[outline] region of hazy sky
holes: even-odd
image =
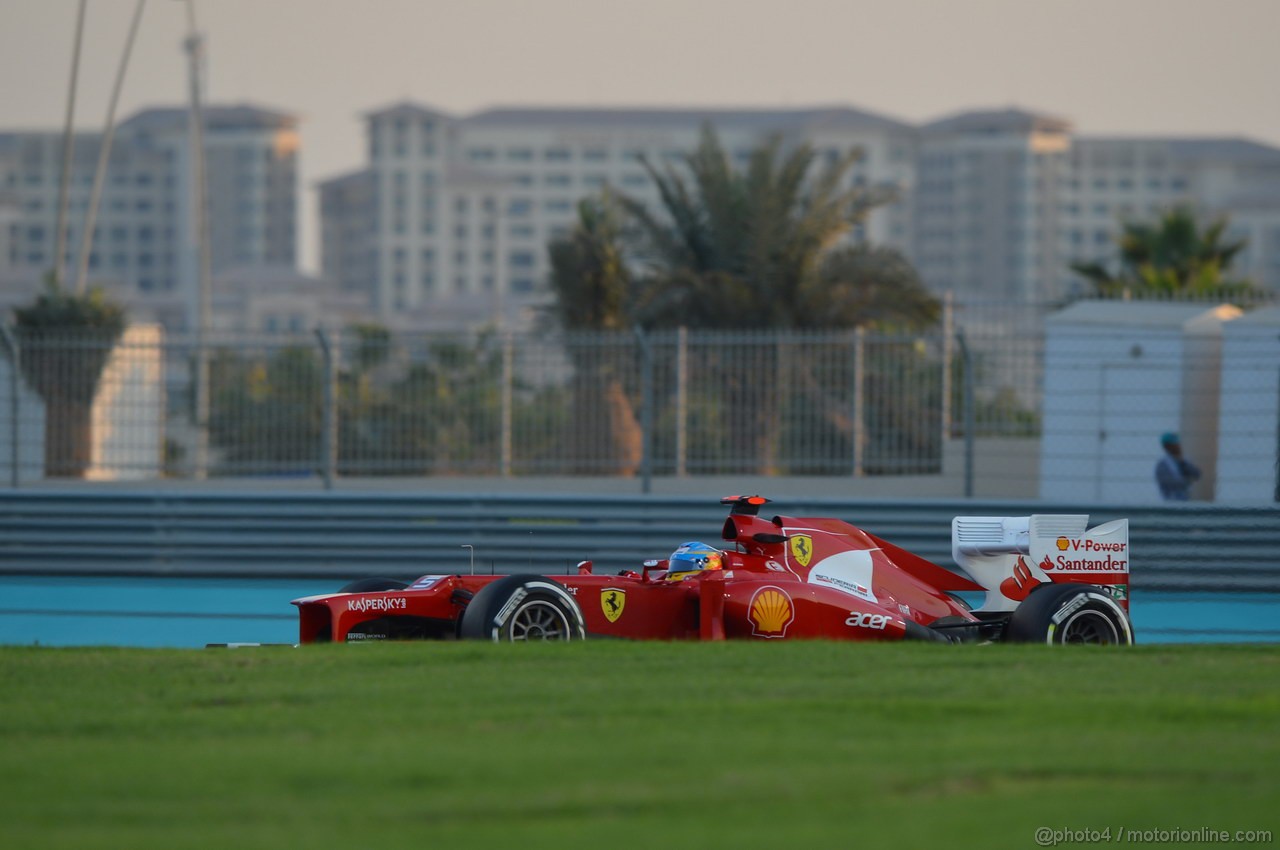
[[[196,0],[198,23],[208,37],[209,100],[218,103],[249,101],[301,116],[302,260],[314,269],[315,181],[363,165],[363,112],[408,98],[461,114],[495,105],[634,105],[787,106],[849,104],[915,122],[968,108],[1016,105],[1069,117],[1082,133],[1241,135],[1280,145],[1280,0],[630,0]],[[77,0],[0,0],[0,129],[42,129],[62,126]],[[175,0],[149,0],[120,104],[120,118],[146,105],[185,103],[184,4]],[[89,0],[76,125],[98,130],[103,122],[134,0]]]

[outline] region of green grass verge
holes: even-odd
[[[190,651],[0,648],[0,846],[17,848],[416,847],[1034,847],[1035,829],[1280,829],[1280,647],[1141,647],[1120,651],[1004,646],[595,642],[578,645],[425,644]]]

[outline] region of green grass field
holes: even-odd
[[[6,848],[357,847],[588,847],[863,848],[1034,847],[1037,829],[1280,829],[1280,647],[1140,647],[1124,650],[791,643],[689,644],[594,642],[576,645],[422,644],[192,651],[0,648],[0,845]]]

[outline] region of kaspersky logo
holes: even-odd
[[[808,567],[812,558],[813,552],[813,544],[811,536],[803,534],[791,536],[788,540],[790,556],[801,566]]]
[[[751,599],[749,607],[749,618],[753,626],[752,634],[759,637],[772,638],[785,637],[786,630],[794,618],[794,607],[792,599],[785,591],[777,587],[769,586],[758,589]]]
[[[371,611],[384,612],[407,609],[407,600],[403,597],[363,597],[355,600],[348,600],[348,611],[363,613]]]

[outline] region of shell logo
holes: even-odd
[[[751,599],[749,607],[749,618],[753,626],[752,634],[759,637],[772,638],[785,637],[786,630],[794,618],[794,606],[791,598],[784,590],[771,586],[758,589]]]
[[[1059,537],[1056,542],[1057,548],[1061,551],[1065,551],[1069,548],[1070,542],[1067,537]]]

